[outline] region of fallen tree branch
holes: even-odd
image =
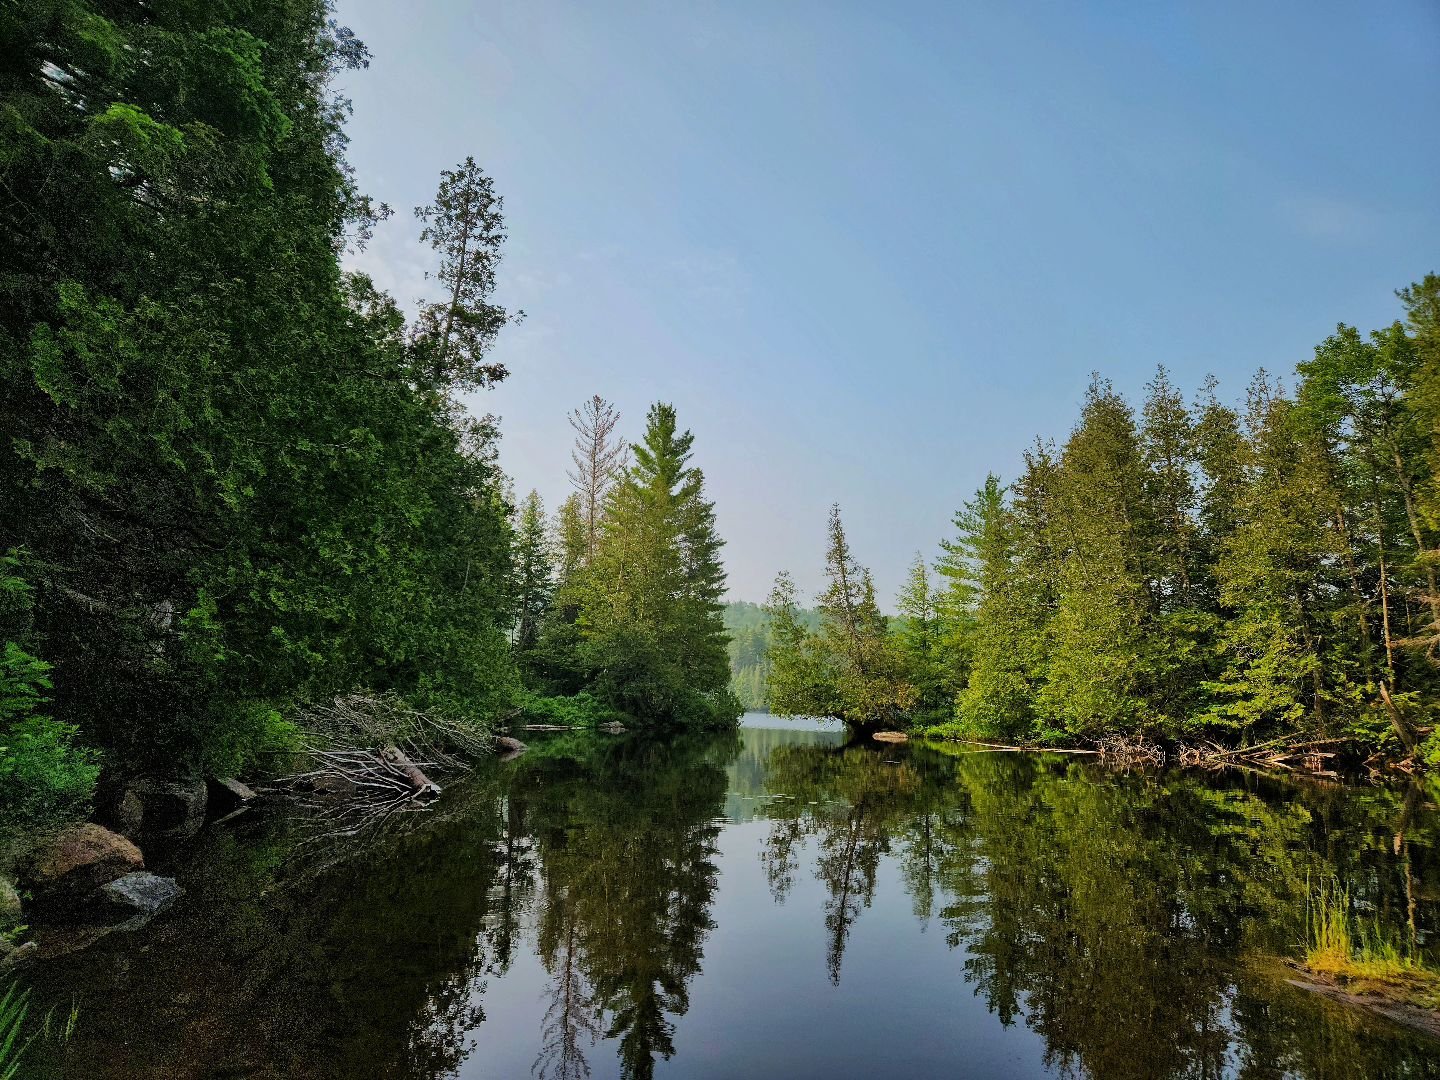
[[[468,771],[470,759],[493,750],[494,739],[449,720],[416,710],[393,697],[352,694],[309,708],[302,716],[301,749],[309,768],[283,777],[268,785],[270,790],[317,806],[327,813],[339,804],[343,811],[330,817],[382,818],[410,803],[422,804],[437,797],[442,789],[426,770],[444,776]],[[354,835],[348,826],[339,833]]]

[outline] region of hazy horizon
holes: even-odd
[[[1189,394],[1212,372],[1233,401],[1259,366],[1285,377],[1341,319],[1368,331],[1400,315],[1393,290],[1439,267],[1440,219],[1433,202],[1440,150],[1422,135],[1440,93],[1440,9],[1431,4],[1208,6],[1202,10],[1037,4],[907,5],[885,12],[852,5],[425,5],[344,0],[335,15],[370,45],[373,65],[341,80],[354,105],[351,155],[361,187],[397,210],[354,263],[407,305],[427,290],[411,207],[431,200],[439,172],[472,153],[504,195],[508,236],[499,297],[529,316],[504,334],[494,353],[512,375],[472,404],[504,418],[501,461],[520,495],[535,487],[552,509],[567,491],[568,411],[595,392],[617,403],[633,438],[651,401],[671,400],[695,437],[724,538],[732,598],[762,601],[776,570],[789,568],[808,596],[819,587],[826,509],[839,501],[858,557],[872,568],[887,608],[920,539],[931,554],[955,511],[991,470],[1009,479],[1035,435],[1064,439],[1092,369],[1109,376],[1136,404],[1157,363]]]

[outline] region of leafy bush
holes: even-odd
[[[571,727],[591,727],[622,719],[622,715],[585,691],[570,697],[541,695],[528,691],[521,691],[516,697],[516,703],[525,719],[537,723]]]
[[[40,715],[35,710],[44,702],[44,691],[49,690],[48,665],[8,641],[0,658],[0,833],[46,828],[84,815],[92,798],[99,770],[93,752],[76,744],[75,727]]]

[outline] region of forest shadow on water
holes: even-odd
[[[1272,960],[1299,955],[1312,883],[1338,878],[1367,917],[1439,960],[1440,814],[1420,790],[1299,786],[1242,774],[1113,773],[1075,759],[847,743],[842,732],[780,727],[660,742],[568,733],[538,744],[516,761],[490,764],[446,793],[436,811],[406,817],[353,851],[317,839],[314,823],[277,813],[208,832],[174,863],[186,897],[156,924],[36,970],[38,1003],[80,1007],[79,1028],[62,1061],[38,1062],[39,1075],[96,1078],[410,1078],[1095,1076],[1100,1077],[1347,1077],[1440,1075],[1440,1045],[1288,986]]]

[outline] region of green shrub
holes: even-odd
[[[94,792],[99,769],[93,752],[76,744],[76,728],[36,713],[50,687],[47,665],[9,641],[0,655],[0,834],[42,829],[84,816]]]
[[[591,727],[622,719],[622,715],[588,693],[582,692],[573,696],[546,696],[523,690],[516,695],[516,703],[524,719],[536,723],[573,727]]]
[[[214,727],[214,733],[202,758],[203,769],[209,774],[218,776],[261,775],[276,771],[284,771],[287,758],[302,751],[300,733],[297,725],[272,703],[251,701],[240,704]]]

